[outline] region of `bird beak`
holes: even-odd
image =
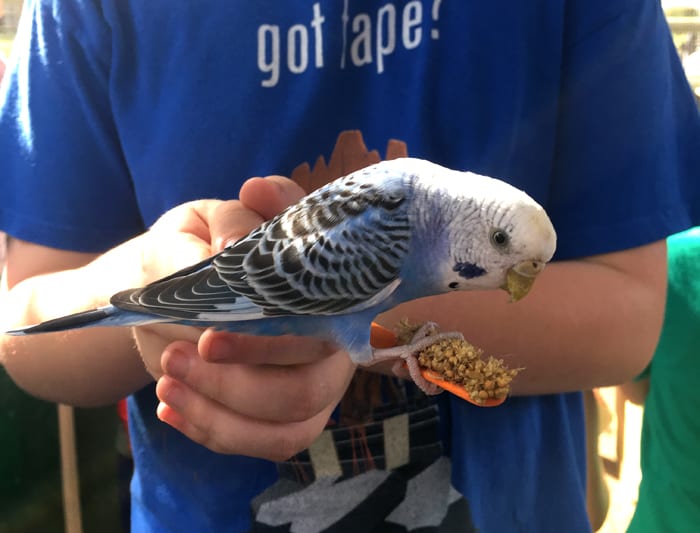
[[[506,276],[506,282],[500,287],[509,293],[511,302],[517,302],[528,294],[537,276],[541,273],[545,266],[545,262],[537,260],[528,260],[517,264],[508,270]]]

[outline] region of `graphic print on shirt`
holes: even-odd
[[[256,497],[252,503],[253,517],[252,531],[319,533],[366,531],[419,531],[423,533],[475,532],[468,502],[450,483],[451,461],[443,455],[438,405],[409,383],[358,369],[341,402],[337,413],[319,438],[305,451],[278,465],[279,481]],[[339,135],[330,159],[319,156],[312,167],[309,163],[300,164],[290,175],[308,193],[336,178],[382,160],[378,151],[367,149],[361,131],[344,131]],[[408,156],[406,143],[391,139],[386,145],[385,160]]]
[[[277,85],[283,72],[298,75],[311,69],[334,68],[344,69],[371,66],[379,74],[384,72],[392,55],[401,50],[414,50],[428,41],[440,39],[440,19],[442,0],[412,0],[407,2],[391,1],[364,11],[357,0],[343,0],[343,8],[340,17],[334,9],[332,18],[327,15],[324,2],[316,2],[312,5],[307,18],[291,25],[278,24],[271,12],[269,21],[259,25],[257,29],[257,63],[261,76],[261,87],[271,88]],[[342,39],[332,40],[326,37],[331,34],[340,35]]]

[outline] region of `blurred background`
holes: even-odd
[[[685,71],[698,102],[700,105],[700,0],[663,0],[662,4],[672,31],[675,45],[683,63]]]

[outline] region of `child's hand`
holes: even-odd
[[[161,324],[135,328],[136,339],[149,371],[158,379],[157,393],[161,401],[158,412],[160,418],[196,441],[217,452],[241,454],[277,460],[284,459],[307,447],[323,429],[332,411],[342,396],[355,369],[347,354],[319,339],[296,337],[258,337],[208,330],[203,334],[199,328]],[[212,242],[212,254],[280,211],[303,195],[303,191],[290,180],[275,176],[263,179],[257,178],[248,181],[241,190],[240,201],[200,205],[201,223],[189,224],[187,230],[203,241]],[[154,227],[153,232],[180,224],[169,212]]]

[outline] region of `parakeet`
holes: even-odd
[[[95,326],[135,326],[148,323],[166,322],[215,327],[225,330],[260,335],[298,334],[323,337],[346,349],[355,362],[368,363],[381,354],[370,346],[370,323],[378,314],[409,300],[459,290],[506,289],[514,301],[523,297],[555,251],[556,233],[544,209],[525,193],[500,180],[468,172],[455,171],[424,160],[407,158],[381,162],[336,180],[310,194],[211,258],[140,288],[114,294],[107,306],[6,332],[15,336]]]

